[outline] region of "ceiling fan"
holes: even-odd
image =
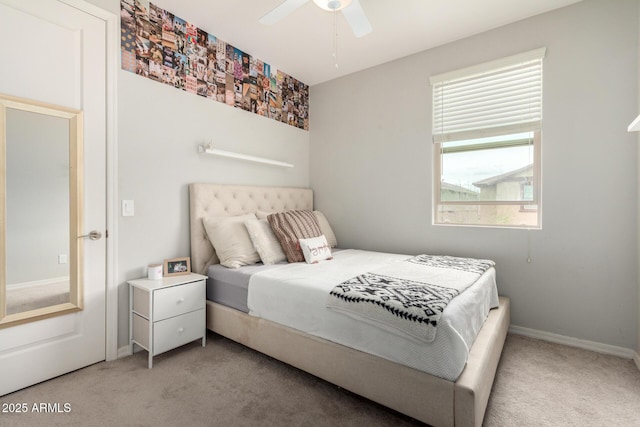
[[[370,33],[372,28],[360,4],[359,0],[313,0],[316,5],[325,10],[333,12],[341,11],[356,37],[361,37]],[[277,22],[289,14],[309,1],[310,0],[286,0],[263,16],[259,21],[261,24],[271,25]]]

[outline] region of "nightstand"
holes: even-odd
[[[129,329],[130,349],[133,355],[134,343],[148,351],[148,369],[152,368],[154,356],[198,339],[202,339],[202,347],[206,345],[206,290],[205,286],[206,276],[193,273],[186,275],[164,277],[158,280],[140,279],[128,281],[130,298],[130,325]]]

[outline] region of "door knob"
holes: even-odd
[[[91,240],[97,240],[101,239],[102,235],[102,233],[96,230],[94,230],[89,233],[89,234],[78,236],[78,238],[88,238]]]

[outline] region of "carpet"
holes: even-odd
[[[0,397],[0,411],[12,404],[26,404],[27,413],[0,413],[0,426],[342,426],[413,426],[421,423],[210,332],[205,349],[198,341],[155,357],[153,369],[147,370],[147,353],[143,351],[117,361],[99,363],[5,396]],[[632,361],[510,334],[507,339],[485,418],[484,426],[640,426],[640,374]],[[34,412],[34,406],[48,408],[54,412]]]

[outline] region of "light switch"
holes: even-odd
[[[132,200],[122,200],[122,216],[134,216],[134,201]]]

